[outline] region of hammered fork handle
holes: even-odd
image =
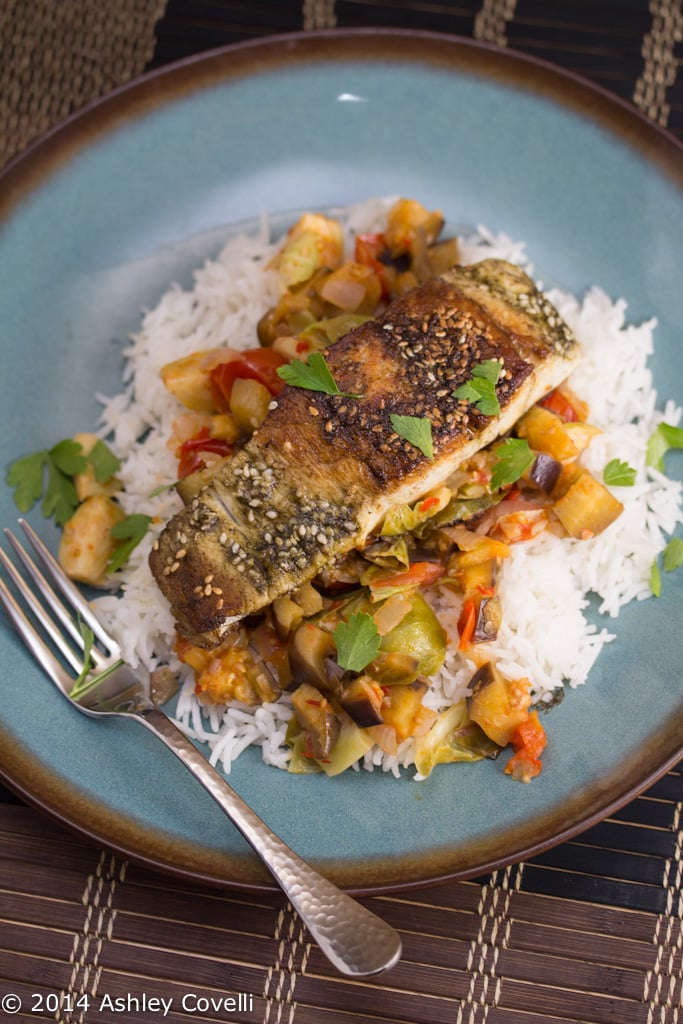
[[[401,956],[401,941],[396,931],[389,925],[319,874],[309,865],[298,857],[259,817],[212,767],[188,739],[158,707],[148,704],[133,712],[185,765],[221,807],[250,844],[277,881],[323,952],[342,973],[352,976],[368,976],[392,967]]]

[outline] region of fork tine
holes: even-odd
[[[5,609],[15,629],[31,653],[49,676],[57,685],[67,696],[75,680],[66,671],[30,622],[11,593],[0,577],[0,602]]]
[[[84,643],[82,634],[78,629],[72,614],[65,608],[52,587],[48,584],[40,570],[27,552],[10,530],[5,527],[4,532],[14,551],[24,566],[40,594],[44,597],[59,620],[75,642],[82,647]],[[2,552],[4,564],[7,570],[12,576],[17,587],[21,587],[23,581],[17,577],[15,567]]]
[[[13,583],[25,603],[54,645],[78,674],[83,666],[83,658],[79,656],[50,616],[26,581],[4,551],[0,548],[0,563]],[[65,622],[73,639],[79,647],[83,650],[84,638],[76,628],[75,624],[62,607],[61,610],[66,618]],[[17,551],[21,553],[22,559],[33,576],[28,564],[30,560],[9,532],[5,531]],[[53,607],[60,604],[56,599],[49,602]],[[41,589],[38,579],[36,585]]]
[[[97,638],[114,656],[120,656],[120,649],[118,644],[105,630],[93,612],[89,604],[73,583],[66,575],[59,564],[26,520],[19,518],[19,523],[53,580],[67,600],[78,613],[83,621],[90,627]],[[14,539],[13,545],[21,558],[20,545]]]

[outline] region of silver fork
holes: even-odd
[[[5,528],[7,538],[31,580],[31,586],[5,551],[0,548],[0,563],[40,629],[33,624],[0,575],[0,600],[22,640],[54,683],[81,713],[96,717],[100,715],[131,717],[149,729],[175,754],[216,801],[260,857],[299,914],[322,951],[342,974],[355,977],[372,975],[392,967],[401,956],[401,941],[394,929],[319,874],[276,836],[149,697],[148,689],[121,658],[118,645],[103,628],[86,601],[27,522],[19,518],[19,522],[41,564],[41,568],[11,532]],[[67,605],[63,603],[46,576],[56,585]]]

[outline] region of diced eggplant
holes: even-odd
[[[588,471],[584,470],[561,498],[553,506],[555,514],[569,534],[576,539],[588,539],[600,533],[616,520],[623,510],[623,506],[604,485],[591,475]]]
[[[285,639],[301,624],[303,617],[303,611],[300,605],[288,597],[276,598],[272,605],[273,619],[278,635],[281,639]]]
[[[330,683],[327,660],[334,650],[334,643],[331,634],[322,629],[313,622],[305,621],[292,633],[289,644],[289,658],[293,679],[297,682],[306,683],[328,690]]]
[[[329,757],[321,761],[320,765],[325,773],[329,776],[336,776],[355,763],[366,754],[373,744],[373,740],[368,730],[362,729],[352,721],[350,717],[342,713],[338,738],[332,749]]]
[[[528,472],[529,479],[538,487],[547,494],[551,493],[557,482],[562,470],[562,464],[550,455],[542,452],[537,454],[531,467]]]
[[[397,684],[389,687],[388,702],[383,706],[382,717],[384,723],[394,727],[399,743],[411,735],[415,718],[422,704],[423,698],[428,689],[428,685],[419,678],[409,685]]]
[[[64,571],[73,579],[99,588],[106,584],[109,561],[119,543],[112,535],[112,528],[125,518],[124,512],[118,504],[104,494],[95,494],[81,503],[64,527],[59,548],[59,562]]]
[[[164,704],[176,694],[179,688],[180,682],[177,673],[167,665],[158,667],[150,673],[150,690],[152,698],[157,704]]]
[[[310,582],[306,582],[296,589],[292,594],[292,598],[295,602],[302,610],[305,617],[314,615],[321,611],[323,607],[323,600],[321,595]]]
[[[340,733],[340,721],[326,697],[315,687],[303,682],[292,694],[292,701],[295,717],[307,734],[312,755],[320,761],[328,758]]]
[[[495,596],[488,598],[483,598],[480,603],[472,639],[474,643],[488,642],[496,639],[502,620],[502,609],[499,597]]]
[[[431,271],[434,276],[440,275],[452,267],[459,263],[459,246],[457,238],[450,238],[434,244],[429,247],[429,262]]]
[[[227,457],[178,480],[175,484],[175,489],[185,505],[189,505],[203,487],[207,486],[223,465],[227,461]]]
[[[518,422],[516,430],[519,437],[526,439],[533,450],[543,452],[562,462],[575,458],[579,453],[579,449],[575,444],[566,428],[564,421],[554,413],[539,405],[534,405]]]
[[[215,404],[210,382],[211,357],[215,354],[211,351],[198,351],[164,365],[161,370],[161,379],[167,390],[179,400],[186,408],[200,412],[211,413],[215,411]],[[220,361],[218,356],[215,361]]]
[[[356,724],[361,728],[366,728],[383,723],[381,709],[384,693],[380,685],[368,675],[360,675],[345,685],[340,697],[340,703]]]
[[[480,726],[489,738],[501,747],[505,747],[510,742],[515,731],[528,717],[528,709],[531,701],[529,680],[524,679],[508,680],[503,677],[491,662],[486,662],[474,675],[470,682],[471,695],[466,699],[470,718]]]
[[[267,414],[272,397],[270,391],[260,381],[237,377],[233,384],[230,396],[230,412],[239,431],[246,434],[251,434],[262,424]]]

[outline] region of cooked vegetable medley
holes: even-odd
[[[576,462],[594,434],[584,402],[562,385],[523,415],[513,433],[463,463],[447,482],[415,503],[393,507],[362,550],[354,550],[306,584],[241,623],[223,645],[208,651],[178,634],[177,655],[194,669],[199,699],[216,705],[235,700],[251,705],[275,700],[285,691],[291,693],[293,713],[288,732],[291,772],[323,771],[333,776],[358,761],[373,745],[394,754],[405,741],[413,741],[416,768],[425,777],[439,763],[495,757],[509,744],[516,750],[505,771],[526,782],[540,772],[545,733],[531,702],[531,681],[504,678],[486,652],[504,617],[496,585],[499,567],[514,545],[547,530],[581,539],[600,533],[619,515],[622,506],[602,483]],[[282,285],[281,299],[258,323],[258,348],[199,352],[163,367],[165,387],[186,407],[170,441],[178,455],[180,490],[186,502],[246,438],[257,429],[285,384],[338,394],[322,353],[349,329],[378,314],[390,301],[457,262],[457,241],[439,239],[443,218],[412,201],[400,200],[389,212],[385,233],[357,236],[352,260],[344,260],[341,227],[329,218],[307,213],[291,230],[275,261]],[[438,714],[423,703],[432,676],[441,669],[449,640],[438,614],[438,595],[446,588],[462,603],[456,643],[474,667],[468,700]],[[495,389],[501,364],[483,359],[458,397],[489,417],[499,412]],[[428,444],[429,437],[408,436],[415,424],[395,424],[414,445]]]
[[[507,677],[489,652],[507,616],[498,589],[501,567],[514,548],[544,531],[583,542],[606,530],[623,511],[610,486],[632,486],[636,471],[617,458],[608,463],[600,480],[583,466],[580,457],[597,434],[587,404],[562,383],[529,408],[508,432],[461,463],[444,482],[415,501],[393,505],[365,541],[268,606],[242,618],[219,645],[209,650],[178,630],[174,646],[179,659],[192,669],[199,702],[218,706],[236,701],[249,706],[275,702],[287,693],[293,711],[287,732],[290,772],[340,774],[374,748],[392,756],[409,748],[418,774],[426,778],[438,764],[493,758],[512,747],[504,772],[526,783],[539,774],[546,735],[532,697],[532,679]],[[289,232],[269,269],[277,271],[281,294],[244,347],[201,350],[164,365],[160,377],[179,404],[168,445],[177,458],[177,490],[187,505],[258,431],[286,385],[334,396],[361,397],[341,391],[325,356],[351,330],[380,315],[392,302],[458,264],[458,240],[441,238],[443,217],[412,200],[401,199],[389,210],[383,232],[355,235],[351,257],[346,254],[342,226],[321,213],[305,213]],[[7,477],[22,512],[36,502],[64,528],[59,559],[72,578],[100,587],[123,565],[152,522],[143,512],[125,516],[120,501],[119,462],[95,435],[83,434],[14,462]],[[501,361],[482,358],[454,394],[463,408],[486,419],[500,415]],[[456,646],[472,672],[466,699],[435,711],[429,700],[431,680],[441,671],[450,644]],[[391,415],[392,430],[429,460],[434,456],[430,416]],[[679,429],[665,424],[652,438],[647,462],[660,468],[665,450],[683,445]],[[682,563],[680,541],[671,541],[662,566],[667,571]],[[210,595],[217,591],[210,573],[202,583]],[[457,631],[443,613],[457,609]]]

